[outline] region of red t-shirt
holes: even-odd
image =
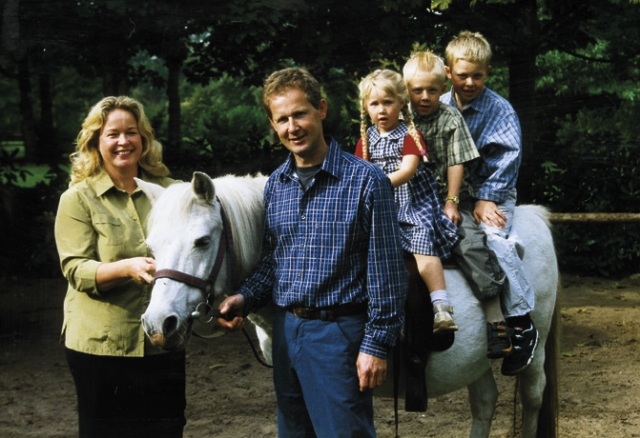
[[[421,142],[424,153],[421,153],[413,138],[410,134],[407,134],[403,142],[403,156],[410,155],[416,155],[421,156],[426,153],[426,145],[423,138],[421,133],[418,132]],[[356,146],[355,152],[355,156],[362,158],[363,157],[362,150],[362,138],[360,138]]]

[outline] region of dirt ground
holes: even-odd
[[[617,279],[605,279],[563,274],[560,300],[562,328],[560,368],[560,404],[559,437],[640,437],[640,343],[640,275]],[[63,280],[11,281],[0,282],[0,437],[77,437],[76,401],[74,387],[58,338],[61,322],[65,284]],[[276,411],[270,371],[257,363],[241,332],[206,341],[193,338],[187,350],[187,420],[185,437],[276,437]],[[427,413],[400,412],[400,437],[468,437],[471,421],[465,389],[430,401]],[[513,438],[513,402],[515,379],[500,376],[498,363],[493,367],[501,393],[490,437]],[[380,437],[394,437],[393,404],[392,399],[375,399],[376,423]]]

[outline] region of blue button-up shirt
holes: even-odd
[[[475,99],[461,112],[482,159],[472,163],[469,168],[469,179],[474,197],[499,203],[505,200],[510,190],[516,186],[519,168],[522,159],[521,130],[518,117],[510,103],[493,91],[485,87],[482,93]],[[453,90],[441,96],[441,101],[459,109],[456,104]]]
[[[296,306],[321,307],[368,302],[368,319],[360,352],[386,359],[387,348],[394,344],[404,320],[404,307],[407,289],[407,277],[400,244],[396,207],[391,183],[381,170],[374,165],[341,150],[335,139],[328,139],[329,151],[314,180],[305,191],[295,173],[295,164],[292,154],[270,177],[265,188],[264,197],[266,212],[262,260],[253,273],[243,284],[239,291],[245,298],[245,310],[255,311],[271,298],[280,307]]]

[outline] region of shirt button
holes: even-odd
[[[304,216],[303,214],[301,217],[302,220],[305,220],[306,218],[305,214]]]
[[[135,217],[132,218],[133,221],[137,221],[137,218]]]
[[[141,244],[144,243],[144,239],[140,239],[137,241]]]

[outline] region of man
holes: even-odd
[[[327,113],[327,102],[322,98],[318,82],[306,70],[293,68],[276,71],[264,82],[263,106],[271,124],[291,155],[270,177],[265,188],[264,198],[266,213],[262,259],[251,276],[241,285],[237,295],[230,296],[220,306],[221,313],[245,314],[258,309],[270,299],[279,307],[273,329],[274,383],[278,407],[278,427],[280,437],[333,437],[374,437],[372,390],[386,380],[386,352],[395,342],[403,323],[407,280],[400,245],[395,203],[391,182],[377,167],[342,151],[336,141],[323,135],[322,123]],[[219,319],[220,325],[233,330],[242,327],[242,317],[229,322]]]

